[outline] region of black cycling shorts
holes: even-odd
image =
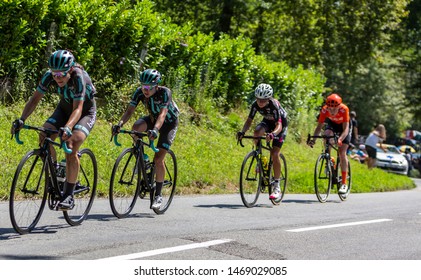
[[[176,119],[176,120],[170,123],[165,122],[162,126],[159,131],[158,143],[156,147],[158,148],[162,148],[166,150],[169,150],[175,138],[178,126],[178,119]],[[151,120],[150,116],[145,116],[141,118],[147,125],[147,130],[152,130],[154,127],[155,123]]]
[[[73,131],[78,130],[82,131],[87,137],[91,131],[95,123],[96,119],[96,105],[94,101],[91,107],[83,110],[82,115],[77,124],[73,127]],[[57,130],[65,126],[70,117],[68,110],[64,109],[61,102],[56,108],[52,115],[48,119],[46,122],[54,126]]]
[[[342,123],[338,124],[333,122],[329,119],[326,119],[326,126],[325,130],[330,130],[340,135],[343,131],[343,125]],[[347,136],[342,142],[344,144],[349,144],[351,139],[352,126],[350,122],[349,127],[349,132]]]
[[[274,136],[279,137],[279,139],[274,139],[272,142],[272,146],[278,147],[281,148],[285,140],[287,132],[287,127],[282,127],[282,131],[277,135]],[[264,128],[266,133],[272,132],[275,128],[276,126],[276,122],[267,120],[268,119],[263,119],[257,126],[263,127]]]

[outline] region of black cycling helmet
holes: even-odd
[[[70,51],[64,50],[56,50],[50,57],[48,61],[49,68],[52,70],[63,71],[68,71],[75,63],[75,59],[73,55]]]
[[[152,85],[156,85],[161,82],[161,76],[160,72],[154,69],[145,69],[140,75],[140,82],[143,84]]]

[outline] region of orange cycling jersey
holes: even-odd
[[[349,112],[349,108],[343,103],[339,105],[339,110],[337,114],[333,116],[328,110],[326,105],[322,107],[318,120],[319,123],[323,123],[327,117],[329,119],[333,122],[338,124],[345,123],[350,121]]]

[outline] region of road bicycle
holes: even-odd
[[[262,140],[267,138],[264,136],[257,137],[251,136],[243,136],[239,143],[243,148],[242,139],[249,139],[258,140],[256,145],[245,157],[241,166],[240,181],[240,192],[242,201],[245,206],[249,208],[253,207],[256,203],[260,194],[265,192],[267,187],[268,195],[272,194],[273,186],[273,160],[270,154],[271,147],[270,146],[270,142],[266,142],[266,146],[262,144]],[[268,199],[275,205],[279,205],[283,198],[287,187],[287,167],[286,160],[283,154],[279,154],[281,164],[280,185],[280,196],[276,199]]]
[[[329,195],[331,191],[333,185],[337,185],[337,191],[341,187],[342,181],[342,171],[340,162],[340,158],[338,152],[338,148],[330,143],[330,140],[333,139],[336,144],[339,136],[336,134],[329,136],[324,135],[322,136],[311,136],[309,133],[307,141],[308,144],[311,139],[320,138],[324,140],[324,147],[316,162],[314,173],[314,182],[315,192],[318,199],[321,203],[326,202]],[[352,180],[351,174],[351,170],[350,161],[348,161],[348,170],[347,175],[346,182],[348,189],[346,193],[342,194],[338,192],[339,197],[343,202],[347,199],[350,193]],[[337,154],[336,163],[334,160],[329,151],[330,149],[334,149]]]
[[[30,232],[35,228],[41,217],[46,202],[50,210],[58,210],[58,203],[63,199],[63,193],[65,170],[57,162],[56,164],[51,155],[51,149],[55,146],[59,147],[67,153],[71,153],[72,149],[68,149],[65,142],[58,143],[49,138],[53,135],[58,133],[59,131],[41,127],[36,127],[24,125],[22,129],[34,130],[39,133],[43,132],[46,136],[39,149],[30,150],[21,160],[15,172],[10,192],[9,209],[11,221],[14,229],[20,234],[26,234]],[[96,192],[97,182],[97,164],[96,159],[93,153],[90,149],[85,148],[77,152],[80,163],[80,169],[74,191],[74,199],[75,205],[73,209],[68,211],[63,211],[64,217],[68,224],[73,226],[80,225],[87,217],[93,203]],[[19,138],[19,131],[15,135],[15,139],[18,144],[24,144]]]
[[[154,147],[153,141],[146,143],[142,138],[148,135],[142,132],[121,129],[119,133],[127,134],[138,137],[131,148],[126,148],[121,152],[116,161],[113,168],[110,182],[109,195],[110,204],[113,214],[119,218],[124,218],[128,216],[135,206],[138,197],[142,199],[149,193],[150,205],[151,210],[155,192],[155,165],[153,161],[149,161],[149,157],[145,152],[145,146],[151,148],[154,153],[160,151]],[[172,202],[176,187],[177,177],[177,167],[176,156],[172,150],[168,150],[165,160],[165,175],[161,193],[163,200],[160,208],[152,210],[157,214],[162,214],[166,212]],[[114,142],[117,146],[121,146],[117,139],[118,133],[114,137]]]

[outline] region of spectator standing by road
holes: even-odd
[[[368,155],[367,161],[368,169],[372,169],[375,165],[376,164],[377,144],[378,143],[380,144],[380,148],[385,149],[382,145],[382,143],[386,138],[386,130],[384,126],[385,125],[380,124],[370,133],[365,142],[365,145],[366,151]]]
[[[411,171],[413,167],[412,164],[413,160],[413,156],[411,152],[411,148],[408,147],[405,149],[404,156],[408,162],[408,171],[407,175],[409,176],[410,175],[410,171]]]

